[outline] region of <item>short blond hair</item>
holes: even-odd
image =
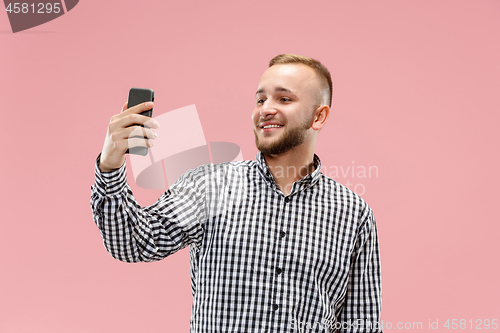
[[[329,107],[331,107],[332,102],[333,86],[330,72],[325,66],[318,61],[314,59],[307,57],[299,55],[291,54],[280,54],[273,58],[269,63],[269,67],[279,64],[293,64],[298,63],[303,64],[315,70],[315,71],[320,78],[323,94],[324,101],[328,103]]]

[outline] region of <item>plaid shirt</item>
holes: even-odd
[[[151,206],[143,208],[136,202],[126,181],[125,163],[120,169],[101,173],[98,166],[99,156],[95,168],[95,183],[92,187],[91,202],[94,219],[102,235],[105,247],[114,258],[127,262],[156,261],[166,257],[185,247],[190,245],[191,277],[193,304],[191,322],[191,333],[231,332],[378,332],[381,306],[381,277],[377,230],[372,210],[358,195],[320,172],[320,159],[315,155],[315,171],[294,183],[290,194],[285,196],[277,187],[262,155],[258,153],[256,161],[246,161],[204,165],[187,172]]]

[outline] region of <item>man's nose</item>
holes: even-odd
[[[261,109],[261,116],[264,118],[268,117],[268,116],[276,114],[277,112],[276,106],[274,102],[270,99],[269,99],[265,101]]]

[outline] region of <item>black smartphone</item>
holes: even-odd
[[[140,88],[131,88],[129,91],[128,100],[128,104],[127,108],[129,108],[142,103],[150,101],[154,103],[154,91],[150,89]],[[130,147],[125,153],[140,155],[144,156],[148,154],[148,147]],[[153,108],[140,113],[151,118],[152,116]],[[142,136],[133,136],[136,137],[142,138]],[[140,126],[149,128],[146,126],[140,125]]]

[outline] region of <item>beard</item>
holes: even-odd
[[[307,131],[310,127],[311,120],[306,120],[304,123],[294,128],[286,128],[282,134],[272,142],[265,144],[260,141],[256,130],[254,128],[255,142],[257,149],[261,151],[265,155],[275,155],[284,153],[297,146],[301,145],[305,141],[306,137]]]

